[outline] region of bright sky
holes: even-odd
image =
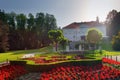
[[[27,15],[29,13],[37,14],[35,13],[40,12],[42,12],[52,14],[56,17],[58,26],[61,27],[63,27],[73,22],[89,21],[93,21],[96,20],[96,16],[99,16],[100,21],[105,21],[107,15],[109,11],[113,10],[111,9],[117,9],[115,10],[120,11],[120,0],[0,0],[0,9],[4,9],[6,11],[4,12],[9,12],[13,11],[17,13],[25,13]]]

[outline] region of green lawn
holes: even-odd
[[[50,46],[42,48],[41,49],[27,50],[11,51],[4,53],[0,53],[0,62],[3,62],[7,60],[7,59],[10,60],[17,60],[18,59],[19,60],[24,54],[33,53],[40,53],[35,55],[36,57],[43,56],[48,56],[49,59],[50,56],[57,55],[64,55],[68,57],[66,58],[71,58],[77,54],[72,53],[74,54],[62,54],[58,52],[54,52],[52,51],[52,47]],[[120,52],[114,51],[109,52],[111,51],[107,51],[103,50],[101,55],[99,52],[87,54],[84,56],[91,58],[97,59],[101,59],[103,56],[108,55],[120,55]]]
[[[50,45],[49,47],[45,47],[40,49],[28,50],[21,50],[15,51],[11,51],[4,53],[0,53],[0,62],[3,62],[7,60],[7,59],[10,60],[16,60],[20,58],[25,54],[32,53],[44,53],[49,54],[47,53],[52,53],[52,47]]]
[[[102,40],[101,47],[102,45],[102,49],[109,51],[113,51],[111,41],[109,40]]]

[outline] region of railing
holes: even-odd
[[[116,61],[120,61],[120,56],[111,56],[113,55],[109,56],[111,55],[106,55],[105,58],[111,59]]]

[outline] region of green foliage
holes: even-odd
[[[118,33],[120,30],[120,12],[115,11],[117,10],[113,10],[108,14],[106,22],[107,26],[107,32],[108,36],[112,39],[113,36],[118,34]]]
[[[28,26],[27,27],[29,31],[32,30],[32,29],[34,25],[34,17],[30,12],[28,16],[29,18],[28,17],[27,21]]]
[[[5,12],[0,10],[0,17],[1,21],[6,25],[7,23],[9,27],[9,37],[8,35],[9,42],[9,46],[10,50],[13,50],[34,49],[42,47],[47,46],[51,43],[51,40],[49,38],[47,33],[51,30],[53,30],[57,29],[56,19],[55,19],[54,15],[48,14],[47,12],[47,14],[40,12],[41,13],[36,13],[35,17],[34,15],[30,13],[29,12],[28,17],[23,13],[19,14],[17,14],[14,12],[9,13],[5,13]]]
[[[56,50],[57,52],[57,47],[59,42],[64,38],[63,34],[61,30],[50,30],[48,33],[49,37],[53,42],[54,46],[55,44]]]
[[[98,45],[102,39],[102,35],[101,32],[100,32],[96,29],[92,28],[94,29],[89,29],[87,35],[86,39],[87,37],[87,41],[90,47],[91,45],[92,49],[93,50],[97,49]],[[87,47],[87,46],[86,45],[86,47]]]
[[[112,46],[114,50],[119,51],[120,51],[120,32],[117,34],[119,35],[113,36],[112,41]]]
[[[17,29],[20,30],[25,30],[25,26],[27,18],[26,17],[24,14],[18,14],[16,17],[17,25]]]
[[[110,51],[114,50],[112,48],[112,44],[110,39],[102,39],[101,44],[101,46],[102,50],[106,50]]]
[[[87,37],[87,41],[90,43],[95,44],[99,43],[102,39],[102,35],[101,32],[100,32],[96,29],[90,29],[89,31],[88,29]]]
[[[51,30],[47,33],[49,34],[49,38],[54,42],[56,42],[56,43],[61,41],[63,37],[62,31],[60,30]]]
[[[64,36],[60,42],[61,45],[63,50],[64,50],[68,42],[68,38],[67,40]]]

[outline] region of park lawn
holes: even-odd
[[[15,51],[11,51],[4,53],[0,53],[0,62],[3,62],[7,60],[7,59],[10,60],[16,60],[20,58],[24,55],[30,53],[46,53],[51,52],[52,47],[50,46],[46,47],[40,49],[28,50],[21,50]]]
[[[49,60],[50,55],[51,56],[56,56],[63,55],[68,57],[66,58],[71,58],[77,55],[77,54],[72,53],[74,54],[62,54],[58,52],[53,52],[52,50],[52,46],[47,46],[49,47],[45,47],[40,49],[29,50],[25,50],[11,51],[4,53],[0,53],[0,62],[3,62],[7,60],[7,59],[10,60],[18,60],[24,55],[30,53],[37,53],[35,55],[36,57],[43,56],[47,56]],[[114,55],[112,56],[116,55],[120,55],[120,52],[114,51],[107,51],[103,50],[102,54],[98,53],[95,54],[94,52],[92,55],[92,53],[84,55],[87,57],[97,59],[102,59],[102,57],[104,57],[106,55]],[[32,63],[34,62],[29,62]]]
[[[120,51],[105,51],[104,54],[112,56],[120,56]]]

